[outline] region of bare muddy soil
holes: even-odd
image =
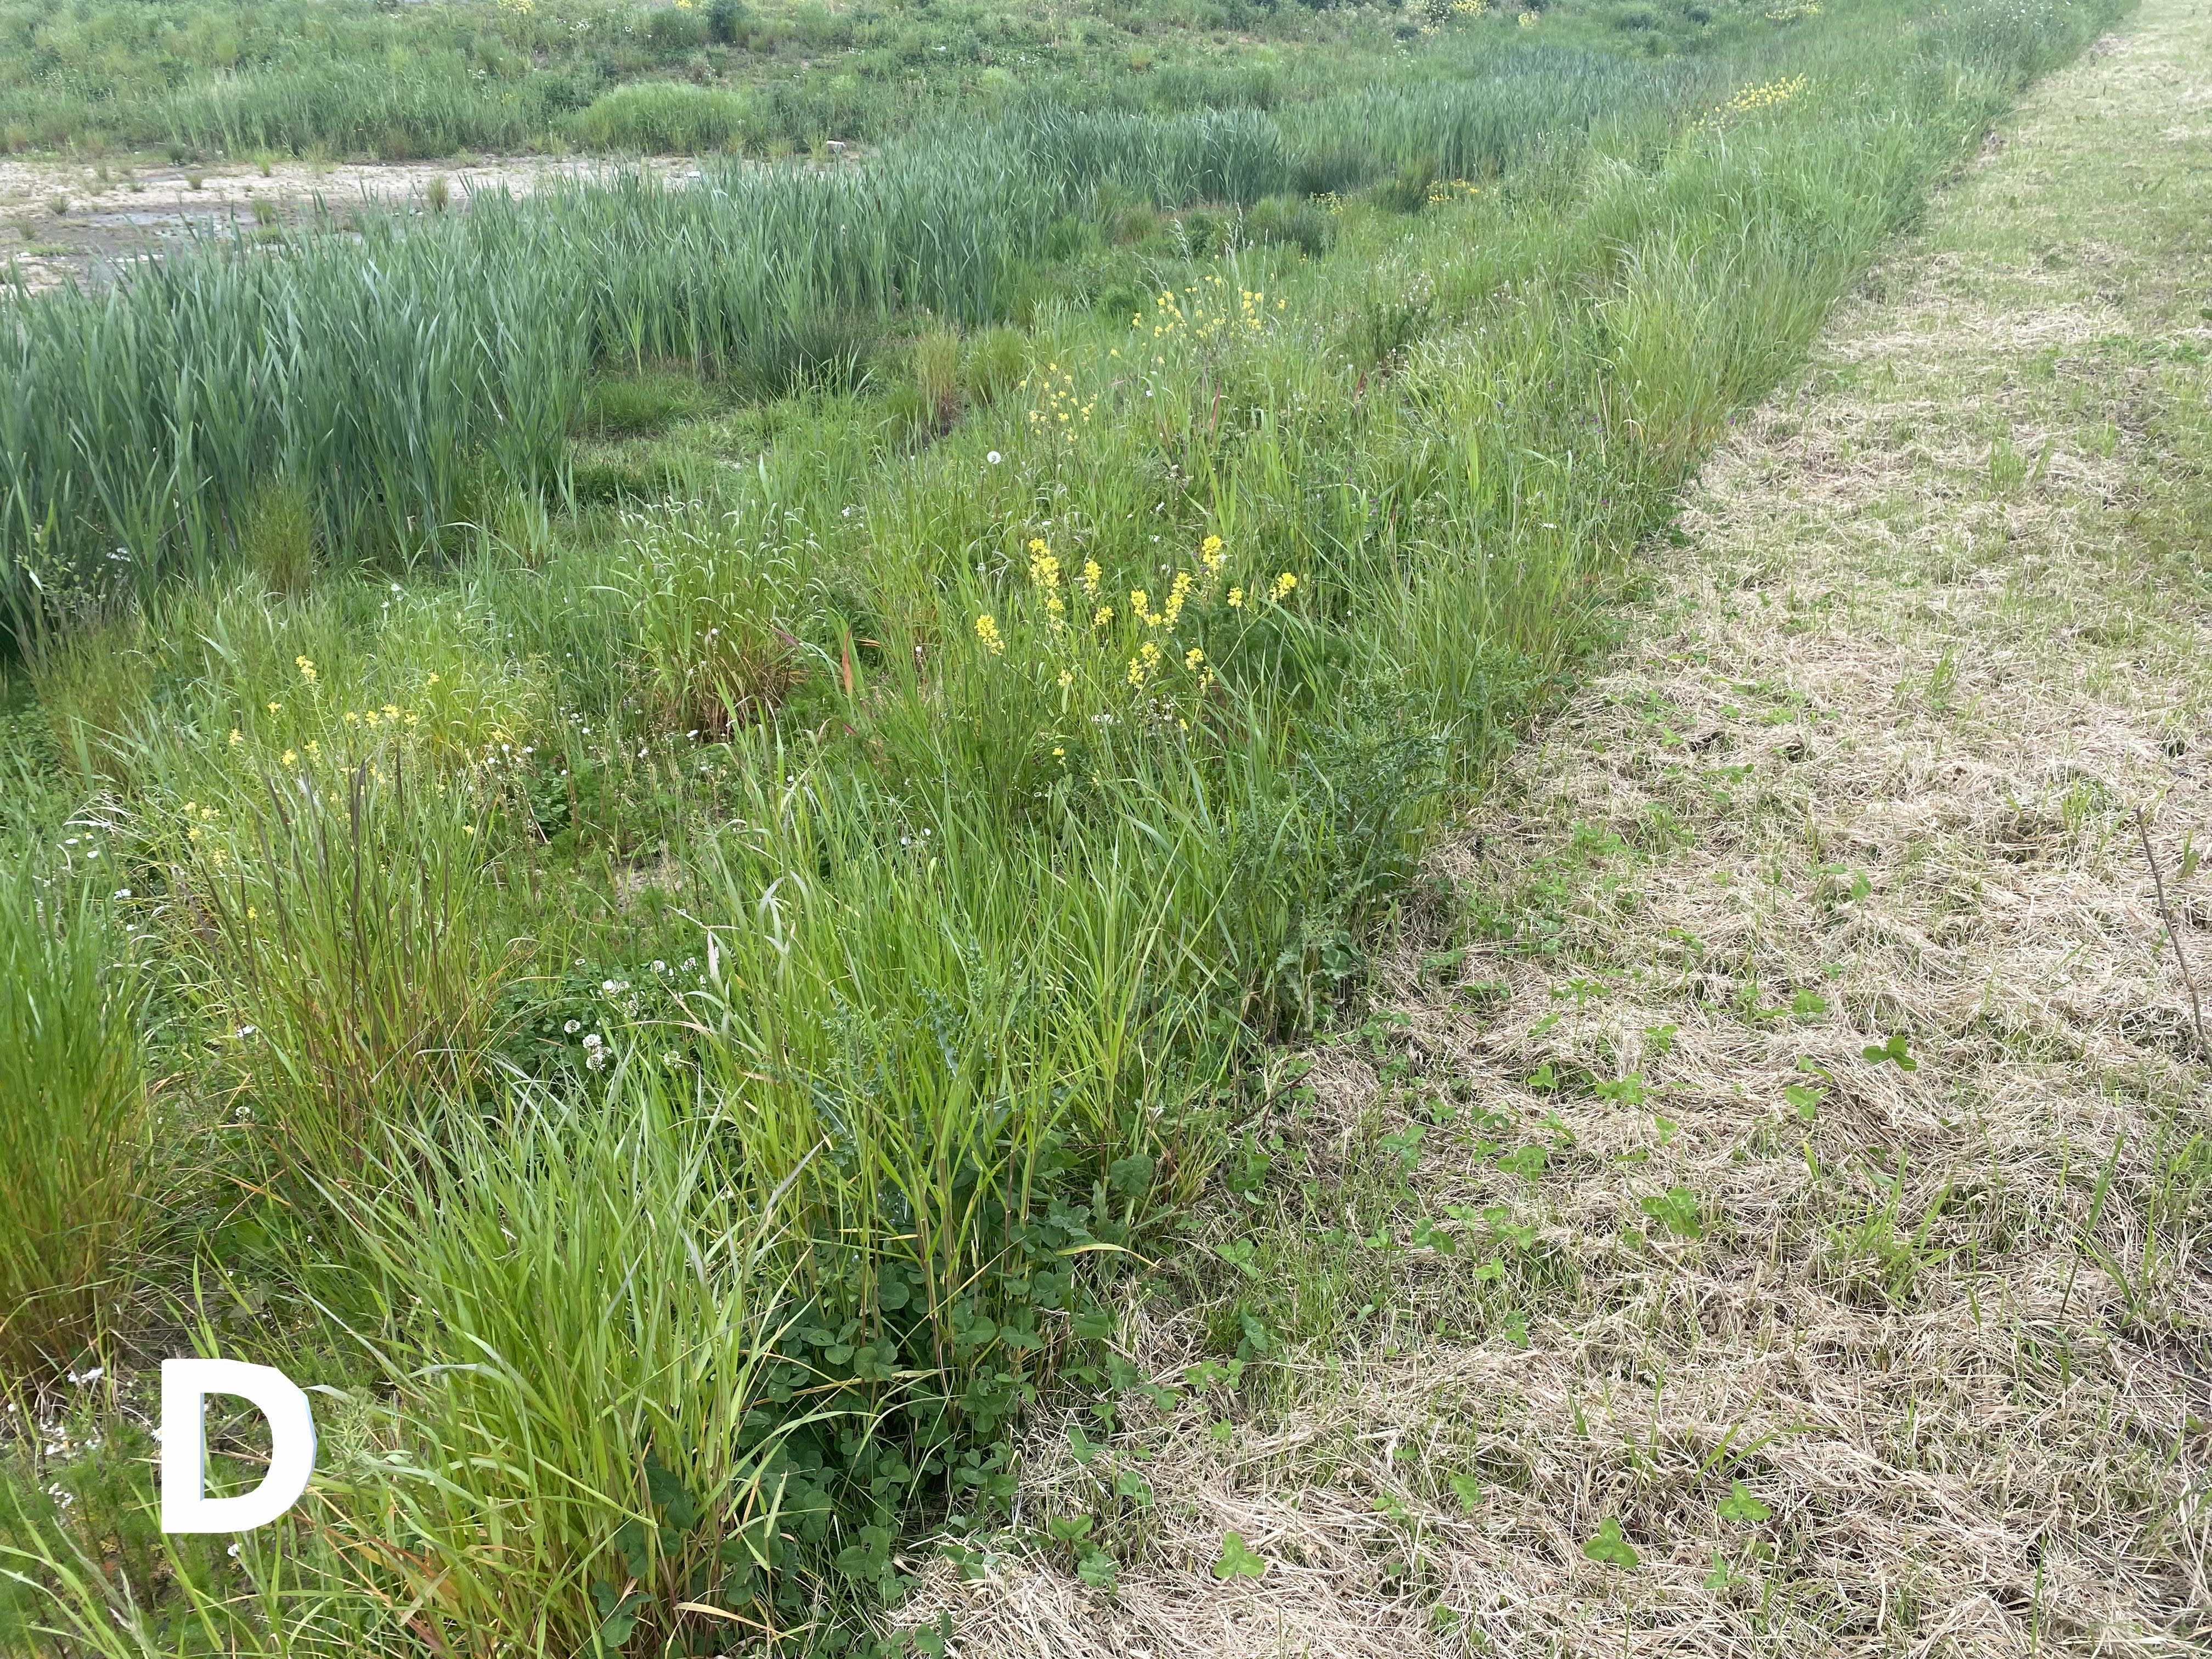
[[[323,207],[340,217],[358,208],[428,211],[441,180],[450,204],[465,210],[471,193],[491,188],[526,195],[544,179],[594,175],[623,165],[602,157],[560,161],[532,156],[409,163],[271,161],[265,169],[252,161],[204,167],[143,156],[89,163],[0,157],[0,273],[11,265],[30,291],[37,292],[74,279],[97,281],[118,265],[197,234],[295,224]],[[681,178],[696,173],[698,164],[686,157],[644,162],[664,177]]]

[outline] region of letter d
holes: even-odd
[[[304,1492],[312,1474],[317,1440],[309,1402],[301,1390],[274,1368],[223,1359],[166,1359],[161,1365],[161,1530],[166,1533],[207,1534],[250,1530],[272,1522],[287,1511]],[[268,1471],[258,1487],[241,1496],[212,1499],[204,1497],[204,1399],[212,1392],[243,1397],[262,1411],[270,1428],[271,1449]]]

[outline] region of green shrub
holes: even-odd
[[[716,44],[737,46],[744,44],[750,32],[751,20],[749,9],[742,0],[710,0],[707,11],[708,33]]]
[[[748,105],[742,96],[720,89],[674,82],[641,82],[625,84],[603,94],[574,119],[578,140],[596,149],[647,154],[701,154],[736,148],[744,131]],[[655,17],[678,15],[664,10]]]

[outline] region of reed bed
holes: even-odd
[[[1103,188],[1169,208],[1206,200],[1245,205],[1293,188],[1352,188],[1413,167],[1426,177],[1491,177],[1545,143],[1577,141],[1592,123],[1662,119],[1696,77],[1534,48],[1479,76],[1336,100],[1303,110],[1295,131],[1261,111],[1161,117],[1035,108],[976,132],[936,134],[854,167],[726,168],[691,188],[639,175],[547,188],[524,202],[488,192],[462,215],[411,222],[375,217],[350,237],[319,230],[276,247],[218,240],[127,274],[105,293],[50,295],[14,307],[0,333],[9,377],[0,410],[0,599],[19,618],[45,605],[91,605],[119,580],[140,590],[179,568],[208,568],[238,538],[247,505],[273,477],[295,480],[309,495],[322,545],[335,557],[424,556],[483,511],[490,490],[561,491],[563,440],[594,364],[674,360],[775,392],[789,386],[855,325],[925,313],[972,325],[1005,316],[1055,222],[1095,216]]]

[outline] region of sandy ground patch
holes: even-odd
[[[279,225],[298,222],[321,204],[340,217],[353,209],[425,211],[441,180],[451,204],[465,209],[471,192],[492,189],[527,195],[546,179],[600,176],[623,164],[678,181],[698,174],[699,164],[688,159],[667,158],[623,164],[599,158],[523,157],[407,163],[271,161],[266,173],[246,162],[204,167],[137,157],[83,164],[0,157],[0,274],[11,262],[33,293],[146,254],[193,234],[255,227],[261,214]]]

